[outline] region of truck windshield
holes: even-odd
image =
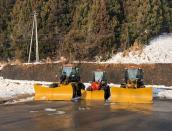
[[[102,81],[103,77],[103,72],[97,71],[95,73],[94,71],[95,79],[96,82]]]
[[[64,75],[65,73],[68,78],[71,74],[75,74],[75,68],[69,67],[64,67],[62,72]]]
[[[138,69],[129,69],[128,72],[128,78],[132,80],[137,78]]]

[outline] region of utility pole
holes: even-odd
[[[37,25],[37,13],[35,10],[33,16],[33,21],[32,32],[30,44],[30,48],[29,53],[28,63],[30,63],[30,61],[32,46],[33,41],[34,29],[35,29],[36,44],[36,62],[39,62],[39,49],[38,38]]]
[[[36,31],[35,29],[36,41],[36,62],[39,62],[39,50],[38,39],[37,26],[37,14],[35,10],[34,14],[35,26]]]
[[[33,39],[34,27],[35,27],[34,18],[33,21],[32,31],[30,44],[29,54],[28,63],[30,63],[31,52],[32,48],[32,45],[33,41],[32,43]]]

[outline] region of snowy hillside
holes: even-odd
[[[162,35],[157,38],[153,39],[150,43],[150,45],[146,46],[140,54],[140,51],[135,51],[129,52],[128,56],[124,56],[123,58],[123,54],[122,52],[115,55],[110,59],[104,63],[133,63],[137,64],[146,63],[172,63],[172,34],[168,34],[170,35]]]

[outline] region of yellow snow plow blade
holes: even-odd
[[[82,99],[87,100],[104,100],[104,90],[101,90],[89,91],[82,90],[81,92],[82,94]]]
[[[62,85],[62,84],[57,87],[53,88],[44,86],[44,85],[39,84],[35,84],[34,86],[35,94],[35,100],[71,100],[73,96],[73,89],[71,84],[66,85]]]
[[[133,103],[152,103],[152,89],[151,87],[147,88],[139,88],[135,89],[127,88],[118,88],[112,87],[111,90],[111,102],[118,102]]]

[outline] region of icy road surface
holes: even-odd
[[[0,105],[0,126],[2,131],[36,131],[54,131],[58,130],[67,131],[83,131],[81,130],[88,131],[121,131],[172,131],[172,101],[159,101],[155,100],[153,104],[130,104],[130,105],[110,103],[98,102],[87,102],[83,101],[79,102],[70,102],[56,101],[50,102],[52,101],[46,102],[31,102],[9,105]]]

